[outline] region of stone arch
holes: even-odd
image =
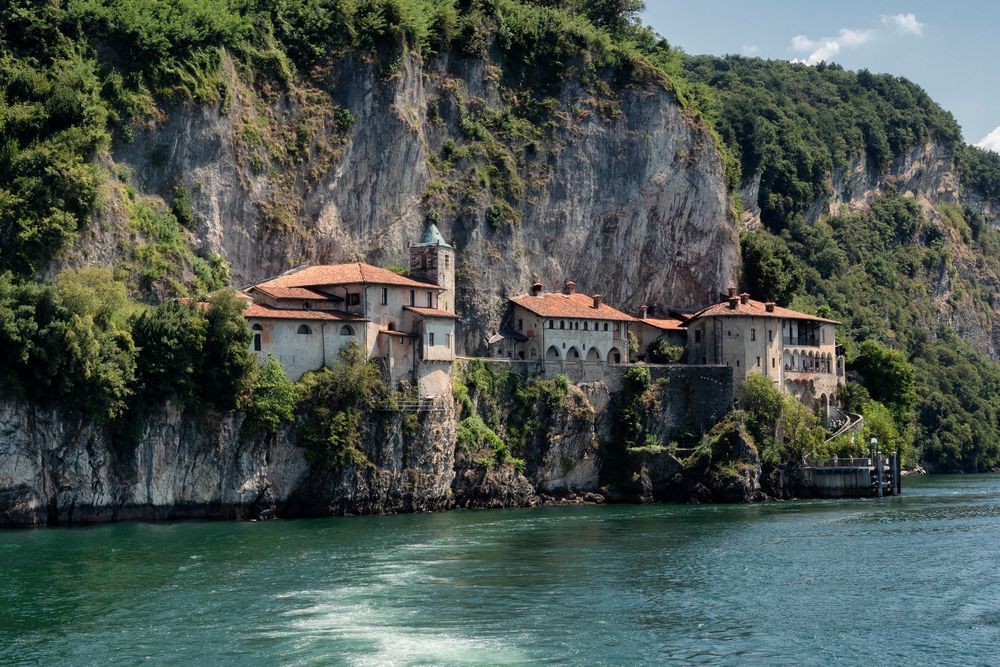
[[[339,332],[341,336],[354,336],[355,333],[353,327],[349,325],[343,325]]]
[[[620,364],[622,356],[620,351],[616,347],[612,347],[609,351],[607,357],[608,362],[612,364]]]
[[[782,354],[782,364],[784,370],[794,370],[793,363],[793,359],[792,355],[789,350],[784,350]]]
[[[552,345],[546,350],[546,360],[561,360],[561,356],[558,346]]]
[[[567,351],[566,359],[572,361],[581,360],[580,350],[575,346],[571,346]]]
[[[586,362],[597,362],[601,361],[599,352],[596,347],[591,347],[588,351],[586,357]]]
[[[296,334],[309,335],[313,332],[307,324],[303,324],[298,327]]]

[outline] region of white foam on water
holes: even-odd
[[[275,619],[275,624],[260,633],[263,637],[293,643],[295,655],[301,657],[303,665],[334,658],[356,665],[437,665],[526,664],[531,661],[506,640],[464,634],[451,625],[446,629],[433,626],[432,619],[404,603],[400,606],[394,605],[393,590],[416,578],[424,578],[420,568],[387,562],[373,584],[362,586],[341,586],[331,590],[312,590],[284,593],[273,597],[285,605],[301,599],[302,605],[280,613]]]

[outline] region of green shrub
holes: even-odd
[[[205,341],[201,365],[196,369],[195,380],[203,400],[221,409],[231,409],[238,406],[240,397],[248,389],[253,370],[256,366],[256,360],[249,348],[252,334],[243,316],[245,302],[231,290],[223,289],[209,296],[204,314],[206,320]]]
[[[661,339],[650,344],[647,349],[647,355],[648,359],[651,363],[664,364],[674,364],[683,362],[685,355],[685,346],[673,345],[666,339]]]
[[[194,304],[177,301],[167,301],[155,307],[143,310],[133,319],[132,334],[138,351],[137,366],[138,391],[149,400],[173,398],[184,404],[195,402],[200,395],[197,379],[198,370],[204,359],[204,350],[208,321]]]
[[[361,448],[364,431],[363,412],[386,404],[389,400],[389,392],[382,379],[381,372],[374,362],[366,362],[359,346],[355,345],[342,351],[340,362],[333,367],[307,373],[298,383],[298,408],[303,417],[298,432],[299,443],[305,450],[307,462],[315,466],[327,466],[336,469],[351,465],[364,465],[369,461]]]
[[[256,432],[263,430],[274,432],[278,430],[282,424],[290,422],[293,418],[298,396],[294,383],[287,378],[279,362],[270,356],[266,361],[257,368],[246,409],[247,416],[243,426],[247,432]]]
[[[113,279],[111,272],[105,269],[82,269],[61,273],[54,283],[34,284],[17,284],[9,274],[0,275],[0,368],[12,384],[7,385],[42,405],[55,406],[101,421],[108,421],[120,415],[134,390],[135,368],[135,350],[129,326],[129,316],[133,307],[127,298],[124,284]]]

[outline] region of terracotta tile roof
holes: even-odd
[[[358,262],[346,264],[309,266],[261,283],[255,287],[318,287],[332,285],[367,284],[389,285],[420,288],[441,289],[437,285],[417,281],[389,270],[363,263]]]
[[[262,284],[251,287],[250,290],[255,290],[277,299],[320,300],[344,301],[343,297],[327,294],[313,289],[302,287],[282,287],[274,285]]]
[[[686,328],[683,324],[683,320],[671,318],[665,319],[648,318],[640,319],[641,322],[662,330],[686,330]]]
[[[330,310],[281,309],[259,304],[252,304],[243,311],[244,318],[271,319],[311,320],[330,321],[366,321],[365,318],[342,311]]]
[[[602,320],[637,321],[635,318],[601,302],[597,309],[593,308],[593,298],[585,294],[575,293],[570,295],[562,293],[544,293],[538,296],[528,294],[511,297],[510,301],[542,317],[558,317],[576,319],[597,319]]]
[[[803,313],[775,305],[772,312],[767,312],[766,303],[750,299],[746,305],[737,300],[736,308],[731,308],[728,299],[707,307],[694,314],[686,323],[701,317],[761,317],[806,320],[834,324],[841,324],[837,321]]]
[[[456,314],[444,310],[433,308],[429,308],[409,306],[404,306],[404,310],[408,310],[424,317],[458,319]]]

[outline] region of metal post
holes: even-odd
[[[876,468],[877,490],[877,497],[883,497],[883,476],[884,470],[883,471],[882,451],[876,451]]]
[[[901,492],[901,474],[900,457],[898,451],[894,455],[893,465],[894,485],[894,495],[899,495]]]

